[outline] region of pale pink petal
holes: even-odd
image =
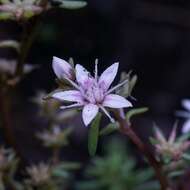
[[[128,100],[121,96],[114,94],[110,94],[106,96],[104,100],[102,105],[106,107],[115,108],[121,108],[128,107],[132,107],[132,105]]]
[[[54,56],[53,59],[52,65],[54,72],[59,79],[62,79],[67,78],[72,79],[73,77],[73,69],[69,63],[67,62],[66,61]]]
[[[183,107],[190,111],[190,100],[186,99],[185,99],[181,101],[183,102],[182,103]]]
[[[97,115],[99,108],[97,105],[92,104],[88,104],[84,106],[82,113],[82,117],[85,125],[88,126],[95,117]]]
[[[118,71],[119,63],[115,63],[113,64],[104,71],[101,75],[99,79],[99,84],[101,88],[105,91],[107,91],[111,84],[115,78]]]
[[[173,128],[168,140],[169,144],[171,144],[171,145],[175,142],[176,138],[177,129],[177,125],[175,123],[175,126]]]
[[[182,132],[185,133],[186,133],[190,132],[190,119],[188,120],[184,123],[184,124],[182,128]]]
[[[52,95],[52,97],[61,101],[66,101],[77,102],[82,103],[83,101],[83,97],[81,95],[80,91],[74,90],[67,90],[69,91],[57,92]]]
[[[90,74],[82,65],[78,64],[75,66],[76,74],[76,79],[79,84],[85,89],[87,89],[92,85],[93,79],[90,75]]]
[[[167,142],[162,132],[159,128],[155,127],[155,136],[158,141],[163,144]]]
[[[13,12],[16,8],[16,7],[13,3],[10,3],[6,4],[0,5],[0,11],[2,11]]]

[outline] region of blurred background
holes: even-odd
[[[189,91],[190,79],[189,75],[190,67],[190,5],[189,1],[183,0],[157,0],[153,1],[145,0],[111,0],[107,1],[95,0],[90,0],[85,8],[73,11],[60,9],[50,11],[43,16],[41,23],[38,29],[36,39],[27,58],[27,63],[41,66],[26,77],[25,77],[19,85],[19,90],[15,91],[12,112],[14,119],[14,132],[24,155],[28,162],[46,159],[49,152],[41,147],[39,141],[35,139],[35,132],[43,128],[43,121],[37,117],[37,111],[38,107],[29,100],[36,94],[38,90],[45,90],[47,93],[56,88],[55,77],[51,67],[52,57],[56,56],[67,60],[69,57],[73,57],[74,61],[83,65],[93,73],[95,57],[99,59],[99,70],[102,71],[109,65],[116,61],[120,62],[119,72],[132,70],[134,74],[138,74],[138,82],[133,92],[133,96],[138,100],[132,102],[137,107],[145,106],[149,107],[149,112],[140,117],[134,121],[134,129],[146,142],[152,131],[153,122],[156,122],[167,134],[171,129],[174,122],[178,119],[175,115],[175,111],[181,109],[181,99],[190,97],[190,89]],[[63,158],[83,161],[88,160],[87,142],[86,138],[87,130],[82,124],[80,116],[75,118],[76,129],[72,135],[70,147],[64,149]],[[9,38],[20,39],[21,26],[13,22],[0,22],[0,40]],[[0,55],[3,57],[17,57],[16,53],[8,49],[0,49]],[[106,141],[106,137],[100,141],[102,142]],[[181,121],[178,129],[180,130]],[[119,74],[117,80],[119,80]]]

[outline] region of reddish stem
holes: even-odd
[[[145,157],[146,157],[150,164],[153,168],[155,172],[156,176],[159,181],[161,186],[161,190],[167,190],[168,188],[169,187],[167,178],[164,176],[160,162],[158,162],[152,154],[147,147],[135,133],[132,128],[128,125],[125,119],[120,116],[119,111],[118,113],[116,110],[115,115],[120,125],[120,132],[123,134],[127,135],[130,139],[138,148]]]
[[[8,144],[12,147],[13,147],[16,152],[17,152],[18,156],[21,156],[20,150],[18,148],[13,131],[12,124],[11,111],[9,99],[8,89],[5,87],[1,87],[0,92],[0,115],[2,127],[4,131],[5,140],[7,144]]]

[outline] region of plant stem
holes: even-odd
[[[24,66],[26,59],[28,55],[28,53],[31,47],[36,35],[36,29],[39,23],[39,19],[40,21],[39,17],[38,19],[34,20],[34,23],[23,23],[23,32],[22,37],[20,50],[20,54],[18,58],[17,68],[16,69],[15,73],[15,77],[21,77],[23,74]],[[30,24],[32,25],[29,25]]]
[[[21,156],[20,150],[18,148],[15,138],[12,128],[12,121],[10,105],[10,101],[8,91],[8,87],[4,86],[5,87],[1,86],[0,91],[0,112],[2,127],[4,131],[5,139],[6,142],[11,146],[12,146],[18,155],[19,156]]]
[[[168,181],[166,177],[163,173],[161,164],[155,158],[152,154],[147,147],[136,134],[133,130],[128,124],[124,118],[120,116],[119,111],[117,112],[118,111],[114,112],[117,119],[120,125],[120,131],[122,134],[127,135],[130,139],[138,148],[145,157],[146,157],[150,164],[153,168],[155,172],[156,176],[159,181],[161,186],[161,190],[167,190],[169,187]]]
[[[60,148],[58,147],[54,147],[53,149],[52,162],[55,166],[56,165],[59,163],[60,159],[59,160],[60,152]]]

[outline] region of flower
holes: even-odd
[[[190,101],[189,99],[186,99],[182,100],[182,106],[188,111],[178,111],[177,114],[178,116],[186,118],[186,120],[182,128],[182,132],[185,133],[186,133],[190,132]]]
[[[181,140],[178,138],[176,138],[176,131],[177,127],[175,126],[174,125],[173,129],[170,134],[168,139],[166,139],[162,132],[159,128],[155,128],[155,139],[153,139],[155,148],[156,148],[157,153],[163,157],[168,157],[175,161],[176,161],[180,160],[185,152],[190,146],[190,141],[185,140],[187,139]]]
[[[43,8],[39,5],[38,4],[36,0],[14,0],[12,1],[8,0],[4,0],[2,4],[1,2],[0,8],[0,12],[1,11],[10,15],[10,18],[17,19],[15,20],[20,20],[22,18],[29,18],[35,15],[40,14],[43,10]]]
[[[61,79],[67,80],[74,89],[56,92],[52,94],[52,97],[60,101],[74,102],[75,103],[67,106],[61,106],[61,109],[83,107],[82,113],[82,117],[85,125],[88,126],[91,122],[96,116],[100,109],[110,118],[111,122],[114,122],[114,120],[106,109],[105,107],[112,108],[121,108],[132,107],[132,104],[128,100],[123,97],[113,93],[117,89],[125,84],[129,80],[126,80],[112,88],[110,88],[112,83],[115,78],[118,71],[119,63],[115,63],[108,67],[98,78],[98,64],[96,60],[95,67],[95,76],[93,77],[82,65],[78,64],[75,66],[75,70],[72,70],[72,67],[66,61],[53,57],[53,69],[58,78]],[[74,71],[76,79],[71,75]]]
[[[43,163],[41,163],[37,165],[33,165],[29,167],[26,168],[26,170],[29,176],[30,176],[30,180],[31,184],[36,185],[34,186],[38,186],[49,182],[51,177],[51,167],[49,165],[42,162]]]
[[[49,147],[60,147],[68,145],[68,137],[71,133],[72,132],[72,128],[60,129],[62,128],[56,125],[54,126],[49,130],[45,130],[37,134],[37,137],[42,141],[44,146]]]

